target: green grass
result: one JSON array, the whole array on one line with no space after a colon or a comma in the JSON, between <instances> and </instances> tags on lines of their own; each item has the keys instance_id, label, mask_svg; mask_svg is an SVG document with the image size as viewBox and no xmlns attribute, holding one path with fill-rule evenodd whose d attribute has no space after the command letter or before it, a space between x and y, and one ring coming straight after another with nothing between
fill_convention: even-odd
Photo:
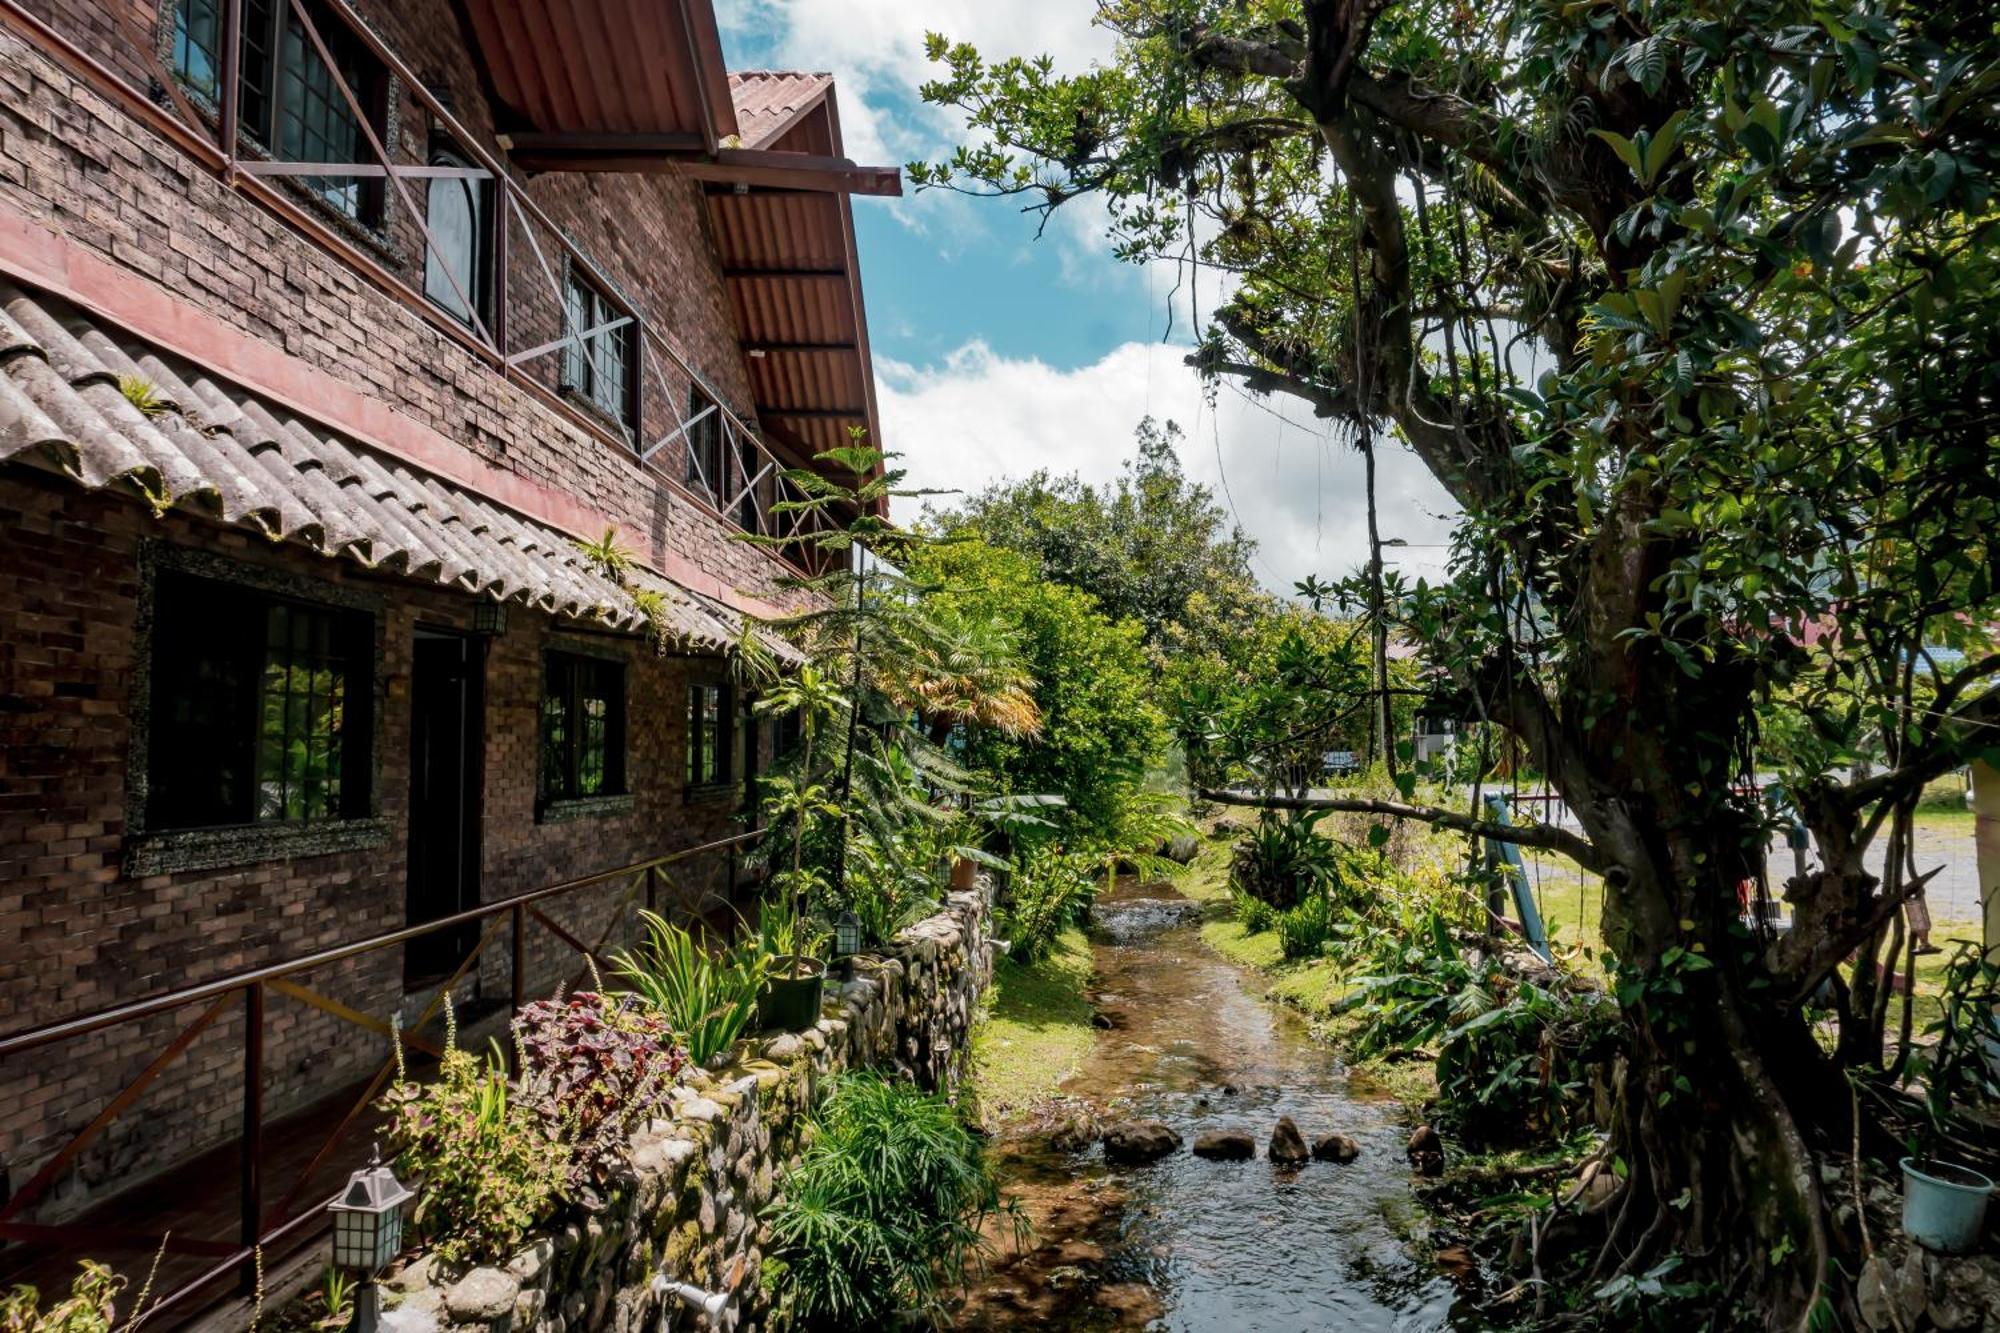
<instances>
[{"instance_id":1,"label":"green grass","mask_svg":"<svg viewBox=\"0 0 2000 1333\"><path fill-rule=\"evenodd\" d=\"M1086 995L1092 967L1092 947L1079 929L1064 930L1046 955L1025 967L1004 959L997 965L987 1008L973 1035L974 1086L984 1115L990 1120L1003 1120L1023 1114L1054 1093L1079 1067L1093 1044L1092 1007Z\"/></svg>"},{"instance_id":2,"label":"green grass","mask_svg":"<svg viewBox=\"0 0 2000 1333\"><path fill-rule=\"evenodd\" d=\"M1977 817L1965 800L1966 782L1962 774L1952 773L1933 781L1924 788L1915 811L1915 824L1922 829L1972 836Z\"/></svg>"}]
</instances>

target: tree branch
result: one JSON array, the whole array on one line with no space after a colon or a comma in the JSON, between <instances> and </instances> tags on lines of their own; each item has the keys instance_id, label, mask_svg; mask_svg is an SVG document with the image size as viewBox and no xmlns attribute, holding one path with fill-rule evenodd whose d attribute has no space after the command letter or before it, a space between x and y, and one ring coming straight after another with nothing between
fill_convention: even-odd
<instances>
[{"instance_id":1,"label":"tree branch","mask_svg":"<svg viewBox=\"0 0 2000 1333\"><path fill-rule=\"evenodd\" d=\"M1268 810L1329 811L1370 814L1425 823L1494 840L1563 853L1584 868L1602 874L1611 864L1595 845L1579 835L1558 827L1539 823L1517 825L1492 823L1439 807L1414 805L1374 798L1257 796L1218 788L1199 787L1201 798L1219 804Z\"/></svg>"},{"instance_id":2,"label":"tree branch","mask_svg":"<svg viewBox=\"0 0 2000 1333\"><path fill-rule=\"evenodd\" d=\"M1303 55L1298 43L1280 34L1274 34L1273 40L1261 41L1209 31L1197 30L1186 39L1185 49L1190 60L1198 66L1224 72L1261 75L1282 80L1290 80L1298 75Z\"/></svg>"},{"instance_id":3,"label":"tree branch","mask_svg":"<svg viewBox=\"0 0 2000 1333\"><path fill-rule=\"evenodd\" d=\"M1994 687L1952 712L1939 726L1930 744L1915 758L1896 768L1850 785L1840 791L1838 800L1850 812L1857 812L1879 802L1893 802L1912 793L1964 762L1964 753L1951 741L1954 734L1970 728L2000 723L2000 687ZM1994 655L1960 673L1940 691L1938 702L1947 707L1975 680L2000 672L2000 655Z\"/></svg>"},{"instance_id":4,"label":"tree branch","mask_svg":"<svg viewBox=\"0 0 2000 1333\"><path fill-rule=\"evenodd\" d=\"M1253 326L1240 311L1225 305L1214 314L1214 321L1262 364L1226 358L1212 342L1199 347L1185 358L1185 364L1207 374L1230 374L1242 379L1250 390L1261 393L1282 392L1312 404L1317 417L1353 416L1358 406L1346 387L1332 382L1324 366L1292 346L1275 341Z\"/></svg>"}]
</instances>

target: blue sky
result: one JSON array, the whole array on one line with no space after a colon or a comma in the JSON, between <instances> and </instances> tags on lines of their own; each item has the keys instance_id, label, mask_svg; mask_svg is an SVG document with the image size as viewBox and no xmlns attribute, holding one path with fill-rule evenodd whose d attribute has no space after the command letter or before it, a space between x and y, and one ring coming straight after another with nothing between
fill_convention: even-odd
<instances>
[{"instance_id":1,"label":"blue sky","mask_svg":"<svg viewBox=\"0 0 2000 1333\"><path fill-rule=\"evenodd\" d=\"M1191 474L1213 487L1260 545L1258 573L1275 592L1310 574L1343 573L1365 558L1360 459L1304 408L1279 399L1251 400L1232 385L1206 394L1182 361L1192 330L1185 288L1165 343L1175 273L1163 266L1135 267L1111 259L1095 206L1084 200L1058 211L1037 241L1037 217L1020 213L1018 202L913 192L898 200L857 199L854 204L886 447L900 452L915 484L965 490L1044 467L1102 483L1118 474L1141 416L1172 418L1187 432L1182 460ZM1111 55L1109 36L1091 24L1092 0L716 0L730 68L785 68L833 72L848 155L871 165L941 157L964 135L953 115L923 103L916 88L934 72L921 51L926 27L975 44L987 57L1049 53L1063 70ZM1412 573L1426 572L1427 544L1443 541L1448 500L1412 456L1384 455L1380 487L1385 534L1404 536ZM1205 308L1217 292L1194 293Z\"/></svg>"}]
</instances>

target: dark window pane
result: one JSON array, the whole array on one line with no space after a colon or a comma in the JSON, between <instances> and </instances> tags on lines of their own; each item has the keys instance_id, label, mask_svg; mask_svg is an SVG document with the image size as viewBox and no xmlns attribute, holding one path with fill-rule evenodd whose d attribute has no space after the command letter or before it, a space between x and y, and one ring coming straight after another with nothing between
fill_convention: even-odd
<instances>
[{"instance_id":1,"label":"dark window pane","mask_svg":"<svg viewBox=\"0 0 2000 1333\"><path fill-rule=\"evenodd\" d=\"M779 715L772 721L772 757L774 761L785 759L800 748L803 736L801 716L796 710Z\"/></svg>"},{"instance_id":2,"label":"dark window pane","mask_svg":"<svg viewBox=\"0 0 2000 1333\"><path fill-rule=\"evenodd\" d=\"M273 151L279 158L302 162L359 162L366 148L359 122L328 65L288 6L284 25L279 122ZM371 94L373 71L365 53L341 22L323 11L313 15L314 26L332 54L347 88L365 107ZM359 219L363 214L364 190L356 177L301 178L304 184L345 214Z\"/></svg>"},{"instance_id":3,"label":"dark window pane","mask_svg":"<svg viewBox=\"0 0 2000 1333\"><path fill-rule=\"evenodd\" d=\"M697 386L690 386L686 419L690 424L687 428L688 464L687 479L707 490L716 499L727 493L722 474L722 422L713 400Z\"/></svg>"},{"instance_id":4,"label":"dark window pane","mask_svg":"<svg viewBox=\"0 0 2000 1333\"><path fill-rule=\"evenodd\" d=\"M688 757L688 785L692 787L710 786L728 781L731 769L730 741L732 730L727 712L728 695L722 686L698 683L690 685L687 753Z\"/></svg>"},{"instance_id":5,"label":"dark window pane","mask_svg":"<svg viewBox=\"0 0 2000 1333\"><path fill-rule=\"evenodd\" d=\"M592 293L572 276L565 288L565 336L580 335L592 326L591 313L594 302ZM578 337L565 345L563 382L565 386L586 394L590 392L590 364L583 340Z\"/></svg>"},{"instance_id":6,"label":"dark window pane","mask_svg":"<svg viewBox=\"0 0 2000 1333\"><path fill-rule=\"evenodd\" d=\"M730 490L737 494L734 516L737 525L745 531L754 533L762 531L761 515L756 488L751 484L759 473L759 460L754 440L746 436L739 436L737 446L738 471L730 480Z\"/></svg>"},{"instance_id":7,"label":"dark window pane","mask_svg":"<svg viewBox=\"0 0 2000 1333\"><path fill-rule=\"evenodd\" d=\"M484 287L488 258L486 182L472 179L436 178L429 183L425 220L436 248L426 247L425 291L430 300L463 322L472 324L471 300L484 313ZM463 167L468 164L453 154L440 151L431 155L432 166Z\"/></svg>"},{"instance_id":8,"label":"dark window pane","mask_svg":"<svg viewBox=\"0 0 2000 1333\"><path fill-rule=\"evenodd\" d=\"M175 74L193 89L210 99L218 99L221 40L221 0L179 0L175 8L172 44L172 63Z\"/></svg>"},{"instance_id":9,"label":"dark window pane","mask_svg":"<svg viewBox=\"0 0 2000 1333\"><path fill-rule=\"evenodd\" d=\"M271 124L276 60L276 37L280 0L245 0L242 17L243 31L239 81L240 119L243 131L269 148L276 142Z\"/></svg>"},{"instance_id":10,"label":"dark window pane","mask_svg":"<svg viewBox=\"0 0 2000 1333\"><path fill-rule=\"evenodd\" d=\"M545 681L542 708L542 754L540 792L543 802L621 794L626 790L624 756L624 669L621 664L564 653L548 653L545 660Z\"/></svg>"},{"instance_id":11,"label":"dark window pane","mask_svg":"<svg viewBox=\"0 0 2000 1333\"><path fill-rule=\"evenodd\" d=\"M567 785L568 756L571 745L569 708L571 697L566 666L570 660L552 656L548 663L542 707L542 757L540 787L544 799L562 799Z\"/></svg>"},{"instance_id":12,"label":"dark window pane","mask_svg":"<svg viewBox=\"0 0 2000 1333\"><path fill-rule=\"evenodd\" d=\"M284 600L237 586L170 573L159 577L155 593L147 825L158 830L260 822L314 822L366 814L373 648L372 620L363 614Z\"/></svg>"},{"instance_id":13,"label":"dark window pane","mask_svg":"<svg viewBox=\"0 0 2000 1333\"><path fill-rule=\"evenodd\" d=\"M584 397L630 432L636 425L634 410L637 367L637 325L630 319L614 328L603 327L627 315L572 270L565 285L565 334L574 338L564 350L563 385Z\"/></svg>"}]
</instances>

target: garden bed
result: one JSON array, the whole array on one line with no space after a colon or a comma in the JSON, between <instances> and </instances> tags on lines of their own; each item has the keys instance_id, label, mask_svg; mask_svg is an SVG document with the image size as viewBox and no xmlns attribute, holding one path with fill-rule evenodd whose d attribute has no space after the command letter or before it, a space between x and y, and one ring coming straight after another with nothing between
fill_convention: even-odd
<instances>
[{"instance_id":1,"label":"garden bed","mask_svg":"<svg viewBox=\"0 0 2000 1333\"><path fill-rule=\"evenodd\" d=\"M556 1221L536 1231L503 1262L449 1266L426 1254L410 1259L388 1279L388 1325L405 1333L441 1327L493 1329L494 1333L553 1333L650 1327L659 1316L665 1282L683 1282L728 1297L720 1313L706 1322L690 1308L675 1327L733 1329L757 1324L763 1312L761 1211L801 1148L801 1131L821 1082L848 1069L880 1069L933 1089L954 1088L967 1069L971 1023L991 974L987 894L984 890L950 895L945 910L901 933L883 953L855 958L853 979L830 986L822 1018L808 1030L743 1040L710 1067L687 1070L664 1112L644 1126L618 1155L595 1206L571 1198Z\"/></svg>"}]
</instances>

